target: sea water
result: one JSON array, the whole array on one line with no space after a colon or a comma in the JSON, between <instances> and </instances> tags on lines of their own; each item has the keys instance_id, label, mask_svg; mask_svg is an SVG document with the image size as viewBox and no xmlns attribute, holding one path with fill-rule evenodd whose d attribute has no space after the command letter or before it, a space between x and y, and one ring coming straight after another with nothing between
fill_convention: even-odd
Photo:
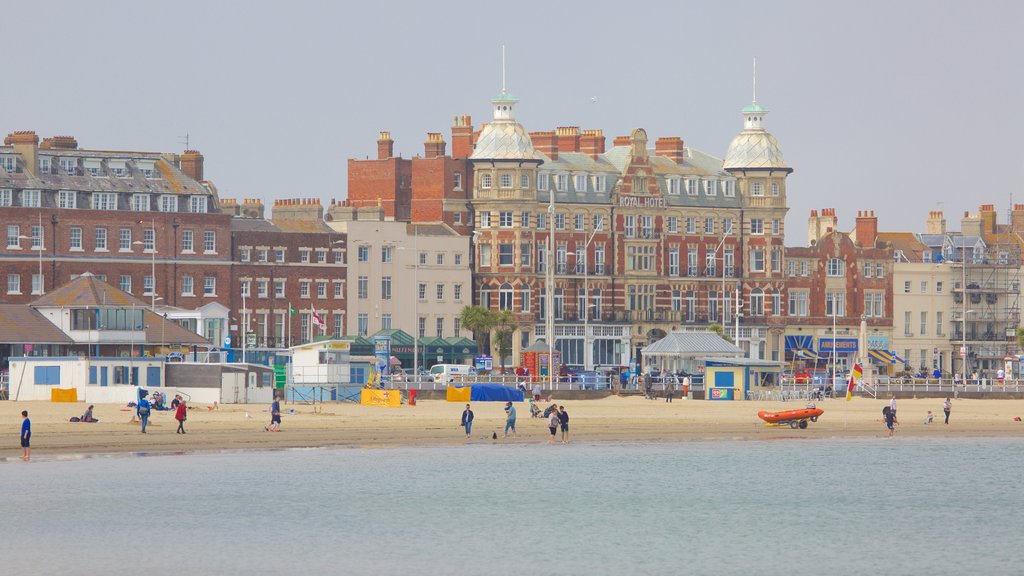
<instances>
[{"instance_id":1,"label":"sea water","mask_svg":"<svg viewBox=\"0 0 1024 576\"><path fill-rule=\"evenodd\" d=\"M0 564L6 574L588 574L889 574L1024 574L1024 439L899 439L866 440L713 441L665 443L480 444L419 448L341 448L142 457L110 457L0 464Z\"/></svg>"}]
</instances>

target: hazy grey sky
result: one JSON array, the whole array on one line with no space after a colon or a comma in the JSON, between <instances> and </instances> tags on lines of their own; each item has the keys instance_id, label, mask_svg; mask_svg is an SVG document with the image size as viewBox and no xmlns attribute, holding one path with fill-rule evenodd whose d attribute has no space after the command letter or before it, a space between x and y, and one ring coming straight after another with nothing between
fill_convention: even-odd
<instances>
[{"instance_id":1,"label":"hazy grey sky","mask_svg":"<svg viewBox=\"0 0 1024 576\"><path fill-rule=\"evenodd\" d=\"M790 179L787 245L806 243L806 218L811 208L837 207L843 229L851 228L856 210L876 210L883 230L921 231L928 210L943 209L955 229L963 212L984 203L996 203L1002 220L1012 198L1024 203L1024 192L1016 181L1024 156L1024 80L1022 74L1024 3L1016 2L501 2L413 2L317 3L313 2L7 2L0 17L4 72L0 92L0 131L35 129L40 135L71 134L86 148L168 151L183 150L182 134L206 156L206 174L226 197L346 197L346 158L375 156L378 130L390 130L402 155L420 155L427 131L449 132L453 114L471 113L477 126L489 117L489 99L500 89L500 44L507 45L509 90L521 100L516 117L531 131L570 125L603 129L608 140L642 126L651 137L680 136L691 146L721 157L742 125L739 110L751 100L751 58L758 56L758 101L771 111L765 120L795 172Z\"/></svg>"}]
</instances>

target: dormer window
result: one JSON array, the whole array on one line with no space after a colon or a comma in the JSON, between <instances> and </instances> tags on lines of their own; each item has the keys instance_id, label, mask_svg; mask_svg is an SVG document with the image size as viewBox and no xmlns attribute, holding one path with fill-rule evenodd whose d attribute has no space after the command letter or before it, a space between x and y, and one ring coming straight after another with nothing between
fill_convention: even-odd
<instances>
[{"instance_id":1,"label":"dormer window","mask_svg":"<svg viewBox=\"0 0 1024 576\"><path fill-rule=\"evenodd\" d=\"M687 195L692 196L696 196L698 192L697 191L697 180L693 178L687 178L685 181L685 186Z\"/></svg>"},{"instance_id":2,"label":"dormer window","mask_svg":"<svg viewBox=\"0 0 1024 576\"><path fill-rule=\"evenodd\" d=\"M159 211L164 212L178 212L178 200L177 196L170 194L164 194L159 197Z\"/></svg>"},{"instance_id":3,"label":"dormer window","mask_svg":"<svg viewBox=\"0 0 1024 576\"><path fill-rule=\"evenodd\" d=\"M155 161L151 160L136 160L134 163L136 167L145 178L150 179L157 177L155 166Z\"/></svg>"},{"instance_id":4,"label":"dormer window","mask_svg":"<svg viewBox=\"0 0 1024 576\"><path fill-rule=\"evenodd\" d=\"M704 190L706 196L715 196L717 192L717 181L712 179L706 179L704 182Z\"/></svg>"},{"instance_id":5,"label":"dormer window","mask_svg":"<svg viewBox=\"0 0 1024 576\"><path fill-rule=\"evenodd\" d=\"M595 175L594 178L594 188L595 192L602 192L606 191L607 183L607 179L606 175Z\"/></svg>"},{"instance_id":6,"label":"dormer window","mask_svg":"<svg viewBox=\"0 0 1024 576\"><path fill-rule=\"evenodd\" d=\"M132 209L135 211L150 211L150 194L133 194L132 199Z\"/></svg>"},{"instance_id":7,"label":"dormer window","mask_svg":"<svg viewBox=\"0 0 1024 576\"><path fill-rule=\"evenodd\" d=\"M117 193L104 193L94 192L92 195L92 208L96 210L117 210Z\"/></svg>"},{"instance_id":8,"label":"dormer window","mask_svg":"<svg viewBox=\"0 0 1024 576\"><path fill-rule=\"evenodd\" d=\"M24 207L36 208L41 207L41 190L24 190L20 192L21 200L21 206Z\"/></svg>"},{"instance_id":9,"label":"dormer window","mask_svg":"<svg viewBox=\"0 0 1024 576\"><path fill-rule=\"evenodd\" d=\"M58 207L60 208L73 209L77 207L76 200L76 192L72 191L58 191Z\"/></svg>"},{"instance_id":10,"label":"dormer window","mask_svg":"<svg viewBox=\"0 0 1024 576\"><path fill-rule=\"evenodd\" d=\"M0 156L0 166L9 173L13 173L16 171L17 161L16 156Z\"/></svg>"},{"instance_id":11,"label":"dormer window","mask_svg":"<svg viewBox=\"0 0 1024 576\"><path fill-rule=\"evenodd\" d=\"M585 192L587 187L587 178L585 174L580 174L575 176L575 180L574 187L577 192Z\"/></svg>"},{"instance_id":12,"label":"dormer window","mask_svg":"<svg viewBox=\"0 0 1024 576\"><path fill-rule=\"evenodd\" d=\"M84 159L84 167L88 175L95 177L101 177L105 176L102 167L102 160L98 159Z\"/></svg>"},{"instance_id":13,"label":"dormer window","mask_svg":"<svg viewBox=\"0 0 1024 576\"><path fill-rule=\"evenodd\" d=\"M123 178L129 176L128 171L126 165L126 161L122 160L108 160L108 166L112 174L116 177Z\"/></svg>"},{"instance_id":14,"label":"dormer window","mask_svg":"<svg viewBox=\"0 0 1024 576\"><path fill-rule=\"evenodd\" d=\"M48 156L39 156L39 168L41 174L52 174L52 159Z\"/></svg>"},{"instance_id":15,"label":"dormer window","mask_svg":"<svg viewBox=\"0 0 1024 576\"><path fill-rule=\"evenodd\" d=\"M77 158L59 158L59 164L60 168L68 175L78 175L78 162Z\"/></svg>"},{"instance_id":16,"label":"dormer window","mask_svg":"<svg viewBox=\"0 0 1024 576\"><path fill-rule=\"evenodd\" d=\"M549 188L550 175L547 173L539 173L537 177L537 187L539 191L547 191Z\"/></svg>"},{"instance_id":17,"label":"dormer window","mask_svg":"<svg viewBox=\"0 0 1024 576\"><path fill-rule=\"evenodd\" d=\"M189 211L193 213L207 213L207 196L192 195L194 196L190 196Z\"/></svg>"},{"instance_id":18,"label":"dormer window","mask_svg":"<svg viewBox=\"0 0 1024 576\"><path fill-rule=\"evenodd\" d=\"M728 180L723 182L724 188L724 193L723 191L724 196L729 197L735 197L735 180Z\"/></svg>"},{"instance_id":19,"label":"dormer window","mask_svg":"<svg viewBox=\"0 0 1024 576\"><path fill-rule=\"evenodd\" d=\"M681 190L681 182L679 178L667 178L666 181L667 193L670 195L679 195Z\"/></svg>"}]
</instances>

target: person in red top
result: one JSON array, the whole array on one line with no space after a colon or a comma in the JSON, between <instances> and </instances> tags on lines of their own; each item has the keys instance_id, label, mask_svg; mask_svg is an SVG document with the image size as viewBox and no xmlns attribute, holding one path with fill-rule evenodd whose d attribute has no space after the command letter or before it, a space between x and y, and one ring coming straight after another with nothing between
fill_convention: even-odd
<instances>
[{"instance_id":1,"label":"person in red top","mask_svg":"<svg viewBox=\"0 0 1024 576\"><path fill-rule=\"evenodd\" d=\"M175 419L179 422L178 427L176 433L182 434L186 433L183 426L184 421L187 419L187 406L185 401L181 401L176 408L175 415Z\"/></svg>"}]
</instances>

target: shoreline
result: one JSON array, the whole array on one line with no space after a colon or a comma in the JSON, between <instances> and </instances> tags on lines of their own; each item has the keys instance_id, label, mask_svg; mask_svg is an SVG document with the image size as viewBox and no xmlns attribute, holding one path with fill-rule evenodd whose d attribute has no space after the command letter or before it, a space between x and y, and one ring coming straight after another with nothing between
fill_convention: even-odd
<instances>
[{"instance_id":1,"label":"shoreline","mask_svg":"<svg viewBox=\"0 0 1024 576\"><path fill-rule=\"evenodd\" d=\"M21 421L20 410L28 409L33 425L33 460L44 461L110 457L129 455L147 456L331 448L387 448L505 444L548 444L546 420L530 418L525 403L517 405L518 438L503 438L503 402L472 403L476 417L471 441L466 439L458 423L464 404L432 400L397 408L385 408L346 403L318 405L289 404L284 406L282 433L266 432L263 428L269 421L266 405L223 405L212 411L201 405L190 410L185 436L175 434L176 422L170 412L153 413L146 436L139 433L138 424L129 423L131 412L122 411L122 405L95 405L99 423L71 423L66 420L85 411L83 403L0 402L0 422L9 439L0 446L0 463L11 462L21 453L16 440ZM592 400L557 401L570 413L570 443L719 441L724 440L885 439L888 433L881 421L881 408L888 400L856 398L852 402L836 399L816 403L826 413L804 430L766 426L755 416L758 410L778 411L803 407L803 402L780 402L676 400L672 403L640 398L612 397ZM898 399L899 426L895 438L1024 438L1024 422L1013 422L1013 416L1024 416L1024 400L954 400L950 426L942 424L941 398ZM928 409L936 416L933 424L922 424Z\"/></svg>"}]
</instances>

